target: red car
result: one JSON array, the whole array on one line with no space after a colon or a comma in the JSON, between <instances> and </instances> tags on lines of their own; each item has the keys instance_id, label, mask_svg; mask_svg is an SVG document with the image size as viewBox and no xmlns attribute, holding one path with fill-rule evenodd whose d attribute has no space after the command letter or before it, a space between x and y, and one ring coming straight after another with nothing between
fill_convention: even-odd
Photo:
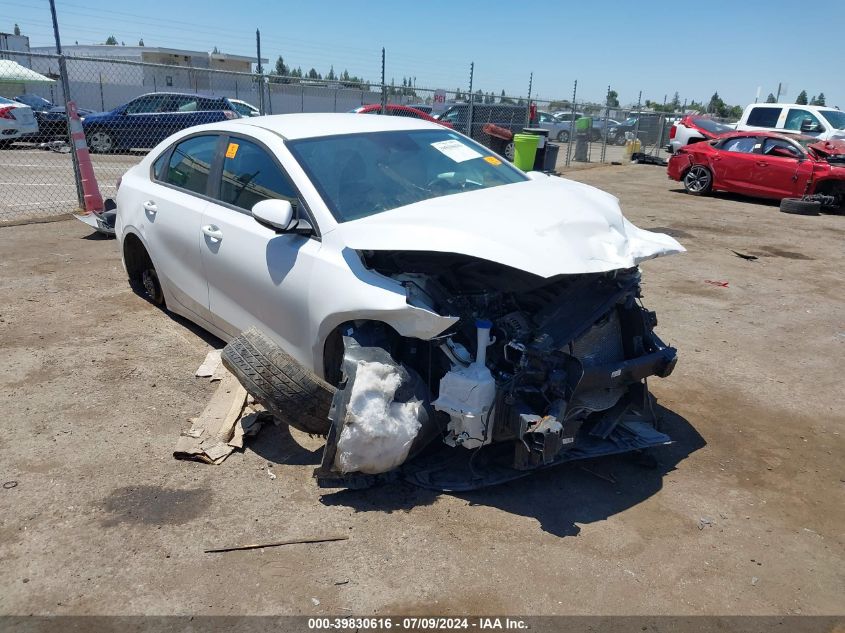
<instances>
[{"instance_id":1,"label":"red car","mask_svg":"<svg viewBox=\"0 0 845 633\"><path fill-rule=\"evenodd\" d=\"M393 116L401 116L420 119L435 123L450 128L454 128L450 123L436 119L424 112L415 108L409 106L394 104L387 104L385 114ZM381 114L381 104L372 104L359 107L352 110L352 112L363 114Z\"/></svg>"},{"instance_id":2,"label":"red car","mask_svg":"<svg viewBox=\"0 0 845 633\"><path fill-rule=\"evenodd\" d=\"M682 182L687 192L694 195L702 195L718 190L771 199L802 198L825 207L843 208L845 201L845 141L820 141L813 137L785 135L761 131L749 132L730 133L708 142L697 143L680 148L669 160L667 172L670 179Z\"/></svg>"}]
</instances>

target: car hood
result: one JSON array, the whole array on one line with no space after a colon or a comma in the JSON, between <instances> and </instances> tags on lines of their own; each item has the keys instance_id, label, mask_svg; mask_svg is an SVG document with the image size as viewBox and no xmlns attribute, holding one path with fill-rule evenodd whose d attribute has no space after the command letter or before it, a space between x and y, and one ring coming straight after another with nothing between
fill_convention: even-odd
<instances>
[{"instance_id":1,"label":"car hood","mask_svg":"<svg viewBox=\"0 0 845 633\"><path fill-rule=\"evenodd\" d=\"M541 177L535 180L431 199L339 225L335 231L345 246L355 250L428 251L458 253L495 262L547 278L562 274L594 273L633 267L643 261L663 255L684 252L684 248L671 236L639 229L624 218L616 197L592 187L557 177Z\"/></svg>"},{"instance_id":2,"label":"car hood","mask_svg":"<svg viewBox=\"0 0 845 633\"><path fill-rule=\"evenodd\" d=\"M831 139L830 140L822 141L809 145L809 147L823 157L845 155L845 140Z\"/></svg>"}]
</instances>

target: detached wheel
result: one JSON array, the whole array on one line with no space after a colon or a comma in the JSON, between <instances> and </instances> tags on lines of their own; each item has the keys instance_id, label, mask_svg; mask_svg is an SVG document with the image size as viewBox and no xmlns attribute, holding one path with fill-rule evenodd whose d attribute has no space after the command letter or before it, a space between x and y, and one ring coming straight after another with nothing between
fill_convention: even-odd
<instances>
[{"instance_id":1,"label":"detached wheel","mask_svg":"<svg viewBox=\"0 0 845 633\"><path fill-rule=\"evenodd\" d=\"M686 191L693 195L707 195L712 189L712 174L708 168L700 165L693 165L687 172L683 179L683 183Z\"/></svg>"},{"instance_id":2,"label":"detached wheel","mask_svg":"<svg viewBox=\"0 0 845 633\"><path fill-rule=\"evenodd\" d=\"M89 148L96 153L107 153L112 151L116 145L112 135L102 130L93 130L87 134L86 141Z\"/></svg>"},{"instance_id":3,"label":"detached wheel","mask_svg":"<svg viewBox=\"0 0 845 633\"><path fill-rule=\"evenodd\" d=\"M305 368L262 332L253 327L231 340L221 353L223 365L236 376L246 390L251 395L278 419L306 433L317 435L326 435L330 428L329 411L335 391L333 387Z\"/></svg>"},{"instance_id":4,"label":"detached wheel","mask_svg":"<svg viewBox=\"0 0 845 633\"><path fill-rule=\"evenodd\" d=\"M560 142L565 143L569 142L569 132L565 130L563 130L558 133L557 137L557 141Z\"/></svg>"},{"instance_id":5,"label":"detached wheel","mask_svg":"<svg viewBox=\"0 0 845 633\"><path fill-rule=\"evenodd\" d=\"M515 156L514 141L508 141L505 145L503 151L503 155L511 162L513 162Z\"/></svg>"},{"instance_id":6,"label":"detached wheel","mask_svg":"<svg viewBox=\"0 0 845 633\"><path fill-rule=\"evenodd\" d=\"M816 216L820 214L822 206L819 201L810 201L799 198L784 198L780 204L780 211L785 213L792 214L810 216Z\"/></svg>"}]
</instances>

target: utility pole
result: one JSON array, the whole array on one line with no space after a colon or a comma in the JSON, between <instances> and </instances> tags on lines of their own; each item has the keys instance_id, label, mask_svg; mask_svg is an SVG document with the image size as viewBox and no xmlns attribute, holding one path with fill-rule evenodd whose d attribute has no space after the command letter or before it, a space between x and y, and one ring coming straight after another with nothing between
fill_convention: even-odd
<instances>
[{"instance_id":1,"label":"utility pole","mask_svg":"<svg viewBox=\"0 0 845 633\"><path fill-rule=\"evenodd\" d=\"M775 102L777 103L779 102L779 98L781 94L782 89L782 85L779 81L776 98Z\"/></svg>"},{"instance_id":2,"label":"utility pole","mask_svg":"<svg viewBox=\"0 0 845 633\"><path fill-rule=\"evenodd\" d=\"M531 98L533 83L533 70L530 74L529 79L528 94L527 98L528 102L528 112L525 127L530 126L531 122L530 118L531 108Z\"/></svg>"},{"instance_id":3,"label":"utility pole","mask_svg":"<svg viewBox=\"0 0 845 633\"><path fill-rule=\"evenodd\" d=\"M261 47L260 30L256 28L257 67L259 94L259 110L262 115L265 114L264 99L264 95L263 72L261 56Z\"/></svg>"},{"instance_id":4,"label":"utility pole","mask_svg":"<svg viewBox=\"0 0 845 633\"><path fill-rule=\"evenodd\" d=\"M55 0L49 0L53 26L59 70L64 100L67 103L70 99L69 81L67 70L66 61L62 52L55 4ZM78 157L72 140L69 135L68 138L71 148L71 154L76 186L79 207L84 209L84 195L81 184L81 178ZM70 134L70 123L69 108L66 107L66 117L68 134Z\"/></svg>"}]
</instances>

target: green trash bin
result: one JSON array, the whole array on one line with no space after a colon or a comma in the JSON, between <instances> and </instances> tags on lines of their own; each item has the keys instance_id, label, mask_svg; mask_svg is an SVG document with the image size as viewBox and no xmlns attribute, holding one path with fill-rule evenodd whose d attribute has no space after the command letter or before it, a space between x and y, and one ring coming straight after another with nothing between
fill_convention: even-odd
<instances>
[{"instance_id":1,"label":"green trash bin","mask_svg":"<svg viewBox=\"0 0 845 633\"><path fill-rule=\"evenodd\" d=\"M530 171L533 167L536 153L540 137L532 134L515 134L513 138L514 146L514 158L513 162L515 166L524 171Z\"/></svg>"}]
</instances>

